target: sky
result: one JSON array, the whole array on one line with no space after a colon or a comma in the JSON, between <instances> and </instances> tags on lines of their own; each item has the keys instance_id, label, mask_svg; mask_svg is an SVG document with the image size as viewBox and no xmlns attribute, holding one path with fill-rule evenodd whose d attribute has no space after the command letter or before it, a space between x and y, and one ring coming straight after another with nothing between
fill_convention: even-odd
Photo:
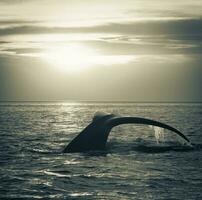
<instances>
[{"instance_id":1,"label":"sky","mask_svg":"<svg viewBox=\"0 0 202 200\"><path fill-rule=\"evenodd\" d=\"M0 101L66 101L127 101L150 102L202 102L202 82L202 1L196 0L171 0L167 1L157 0L69 0L0 0Z\"/></svg>"}]
</instances>

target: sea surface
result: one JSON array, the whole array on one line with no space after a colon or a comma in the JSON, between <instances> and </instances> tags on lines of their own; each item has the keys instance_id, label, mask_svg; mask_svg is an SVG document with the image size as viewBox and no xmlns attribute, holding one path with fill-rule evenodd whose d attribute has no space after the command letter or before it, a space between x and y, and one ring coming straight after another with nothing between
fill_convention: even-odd
<instances>
[{"instance_id":1,"label":"sea surface","mask_svg":"<svg viewBox=\"0 0 202 200\"><path fill-rule=\"evenodd\" d=\"M173 199L202 200L202 104L196 103L130 103L80 102L76 103L64 102L0 102L0 199L122 199L153 200ZM154 134L155 132L153 128L145 125L138 125L132 124L115 127L110 134L107 145L107 149L102 152L74 153L62 153L65 146L84 128L90 123L94 115L98 111L127 116L134 116L150 118L156 120L166 123L178 129L188 137L191 141L193 148L190 148L190 144L184 144L174 133L166 131Z\"/></svg>"}]
</instances>

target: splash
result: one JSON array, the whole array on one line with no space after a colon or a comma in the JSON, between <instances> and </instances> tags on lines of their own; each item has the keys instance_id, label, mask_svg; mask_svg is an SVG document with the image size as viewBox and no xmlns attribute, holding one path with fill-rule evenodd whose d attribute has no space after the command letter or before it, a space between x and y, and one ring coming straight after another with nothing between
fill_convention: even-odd
<instances>
[{"instance_id":1,"label":"splash","mask_svg":"<svg viewBox=\"0 0 202 200\"><path fill-rule=\"evenodd\" d=\"M164 129L159 127L154 126L150 126L153 128L155 136L156 142L158 144L165 141L165 136Z\"/></svg>"},{"instance_id":2,"label":"splash","mask_svg":"<svg viewBox=\"0 0 202 200\"><path fill-rule=\"evenodd\" d=\"M168 136L163 128L154 126L148 126L154 130L154 133L156 141L157 144L171 142L169 143L173 143L174 141L175 145L177 143L183 146L187 146L192 147L194 146L190 143L192 142L188 142L186 141L181 137L177 135L172 136L174 137L168 138Z\"/></svg>"}]
</instances>

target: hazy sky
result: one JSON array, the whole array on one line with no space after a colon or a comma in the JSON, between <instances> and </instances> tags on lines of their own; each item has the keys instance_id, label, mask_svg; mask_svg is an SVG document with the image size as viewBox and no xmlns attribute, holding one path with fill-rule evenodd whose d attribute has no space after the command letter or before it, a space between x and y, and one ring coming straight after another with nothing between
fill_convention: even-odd
<instances>
[{"instance_id":1,"label":"hazy sky","mask_svg":"<svg viewBox=\"0 0 202 200\"><path fill-rule=\"evenodd\" d=\"M202 82L202 1L196 0L171 0L167 1L157 0L125 0L121 1L113 0L0 0L0 100L67 100L146 101L202 101L202 94L201 90Z\"/></svg>"}]
</instances>

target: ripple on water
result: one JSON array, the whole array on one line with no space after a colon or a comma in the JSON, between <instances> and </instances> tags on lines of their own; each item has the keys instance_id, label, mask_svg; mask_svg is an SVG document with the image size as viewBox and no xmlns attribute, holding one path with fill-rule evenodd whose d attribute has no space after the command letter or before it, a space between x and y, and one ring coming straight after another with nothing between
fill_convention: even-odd
<instances>
[{"instance_id":1,"label":"ripple on water","mask_svg":"<svg viewBox=\"0 0 202 200\"><path fill-rule=\"evenodd\" d=\"M0 139L1 143L0 148L0 176L1 180L0 185L0 199L12 198L25 199L139 199L202 199L201 187L202 177L202 161L201 147L202 141L201 132L202 106L198 106L167 104L137 104L133 103L123 104L113 104L99 103L84 104L52 103L47 104L15 105L0 106ZM65 145L83 128L90 122L96 110L107 112L114 111L118 113L130 116L140 116L149 118L158 119L172 125L190 137L192 142L197 142L196 149L188 151L185 146L180 146L176 143L164 143L156 144L153 131L149 127L131 125L118 127L112 131L109 138L108 149L104 152L93 152L81 154L69 154L61 153ZM168 133L169 138L172 134Z\"/></svg>"}]
</instances>

